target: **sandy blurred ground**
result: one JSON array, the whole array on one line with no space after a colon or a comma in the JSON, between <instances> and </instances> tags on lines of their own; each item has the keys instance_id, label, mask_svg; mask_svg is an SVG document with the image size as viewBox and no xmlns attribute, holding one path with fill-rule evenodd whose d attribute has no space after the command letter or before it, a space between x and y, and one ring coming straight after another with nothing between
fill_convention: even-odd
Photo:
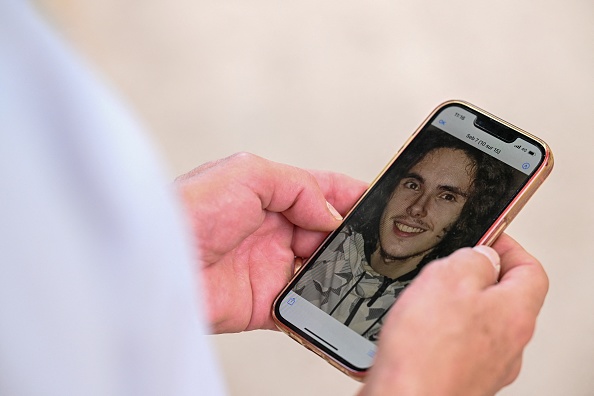
<instances>
[{"instance_id":1,"label":"sandy blurred ground","mask_svg":"<svg viewBox=\"0 0 594 396\"><path fill-rule=\"evenodd\" d=\"M300 166L340 171L370 181L407 137L439 102L452 98L465 99L545 139L553 148L557 162L553 174L508 230L542 261L550 275L551 289L534 338L525 355L524 368L518 380L500 395L594 395L594 262L590 248L594 242L594 184L594 4L589 0L488 2L457 0L447 2L420 0L358 2L347 0L272 2L257 0L227 1L112 1L43 0L38 2L62 31L128 99L153 134L176 175L204 162L240 151L250 151L271 159ZM353 394L359 386L287 337L273 332L255 332L214 337L231 395L326 395Z\"/></svg>"}]
</instances>

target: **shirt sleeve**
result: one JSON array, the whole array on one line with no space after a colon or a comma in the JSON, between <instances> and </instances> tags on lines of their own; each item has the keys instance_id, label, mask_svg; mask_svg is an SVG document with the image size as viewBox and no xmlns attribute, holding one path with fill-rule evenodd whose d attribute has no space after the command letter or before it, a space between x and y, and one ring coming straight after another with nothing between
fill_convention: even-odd
<instances>
[{"instance_id":1,"label":"shirt sleeve","mask_svg":"<svg viewBox=\"0 0 594 396\"><path fill-rule=\"evenodd\" d=\"M208 343L193 263L193 253L179 207L157 157L136 122L107 89L56 37L38 17L28 2L9 0L0 2L0 221L0 395L221 395L224 391L211 348Z\"/></svg>"}]
</instances>

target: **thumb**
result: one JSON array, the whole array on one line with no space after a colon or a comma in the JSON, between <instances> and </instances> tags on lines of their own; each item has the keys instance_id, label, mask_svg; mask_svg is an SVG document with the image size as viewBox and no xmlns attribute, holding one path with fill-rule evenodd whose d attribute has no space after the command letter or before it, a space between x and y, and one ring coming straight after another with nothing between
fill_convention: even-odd
<instances>
[{"instance_id":1,"label":"thumb","mask_svg":"<svg viewBox=\"0 0 594 396\"><path fill-rule=\"evenodd\" d=\"M496 251L489 247L485 246L477 246L473 248L463 248L456 251L449 256L429 264L427 270L433 274L432 278L439 279L443 282L446 278L448 283L453 282L475 290L482 290L492 285L498 280L500 269L500 258Z\"/></svg>"},{"instance_id":2,"label":"thumb","mask_svg":"<svg viewBox=\"0 0 594 396\"><path fill-rule=\"evenodd\" d=\"M339 212L327 201L322 190L315 177L310 173L302 169L265 160L260 164L262 167L261 172L251 174L247 181L253 192L258 196L263 208L269 211L282 213L291 223L308 230L323 231L330 231L335 229L343 219Z\"/></svg>"},{"instance_id":3,"label":"thumb","mask_svg":"<svg viewBox=\"0 0 594 396\"><path fill-rule=\"evenodd\" d=\"M499 278L501 270L500 257L496 251L492 248L484 245L480 245L473 248L474 251L483 255L489 260L495 271L495 276L496 280Z\"/></svg>"}]
</instances>

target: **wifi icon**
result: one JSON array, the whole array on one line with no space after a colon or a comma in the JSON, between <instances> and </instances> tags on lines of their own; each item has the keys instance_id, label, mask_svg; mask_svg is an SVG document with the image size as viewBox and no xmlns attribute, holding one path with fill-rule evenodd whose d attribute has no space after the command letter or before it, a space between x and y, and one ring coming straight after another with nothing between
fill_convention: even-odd
<instances>
[{"instance_id":1,"label":"wifi icon","mask_svg":"<svg viewBox=\"0 0 594 396\"><path fill-rule=\"evenodd\" d=\"M515 148L520 149L521 149L521 145L514 145Z\"/></svg>"}]
</instances>

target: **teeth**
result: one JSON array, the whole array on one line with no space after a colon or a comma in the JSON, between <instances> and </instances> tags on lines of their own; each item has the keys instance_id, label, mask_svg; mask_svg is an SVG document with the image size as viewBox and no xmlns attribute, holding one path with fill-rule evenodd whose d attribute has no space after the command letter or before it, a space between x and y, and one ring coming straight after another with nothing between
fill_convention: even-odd
<instances>
[{"instance_id":1,"label":"teeth","mask_svg":"<svg viewBox=\"0 0 594 396\"><path fill-rule=\"evenodd\" d=\"M424 231L423 229L414 227L411 227L400 223L396 223L396 226L400 231L408 233L420 233Z\"/></svg>"}]
</instances>

